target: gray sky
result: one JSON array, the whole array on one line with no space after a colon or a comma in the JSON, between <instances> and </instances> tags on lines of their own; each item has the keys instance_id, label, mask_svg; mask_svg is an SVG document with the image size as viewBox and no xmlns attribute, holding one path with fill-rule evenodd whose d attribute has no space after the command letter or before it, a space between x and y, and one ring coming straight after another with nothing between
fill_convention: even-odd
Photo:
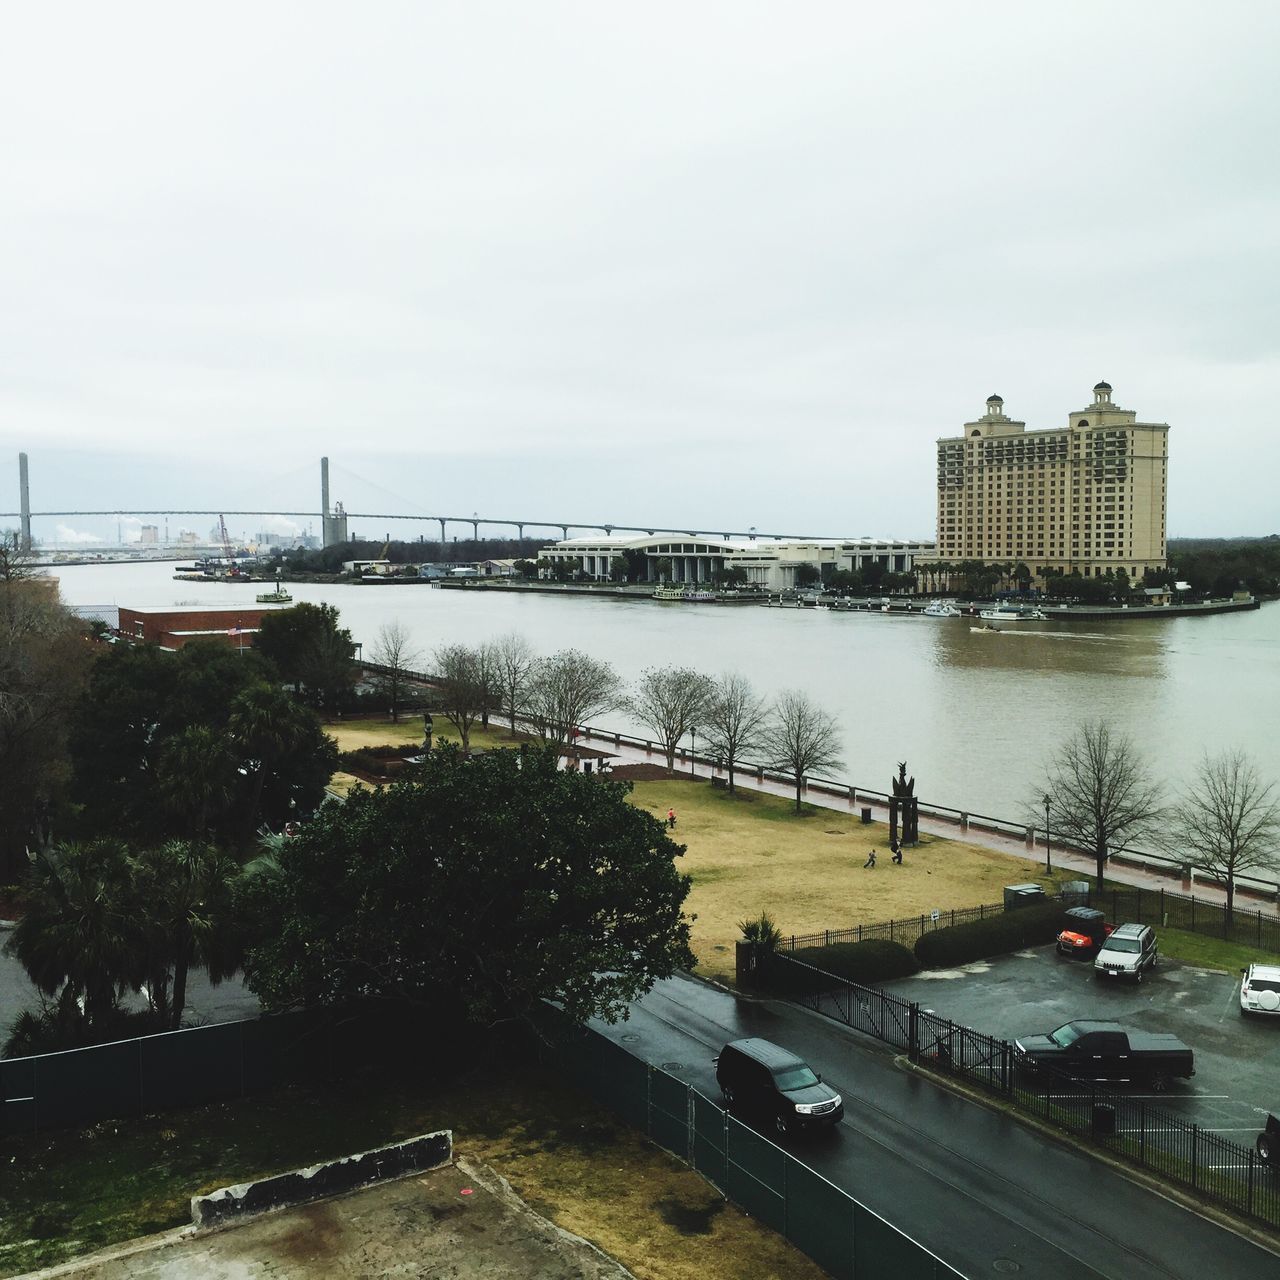
<instances>
[{"instance_id":1,"label":"gray sky","mask_svg":"<svg viewBox=\"0 0 1280 1280\"><path fill-rule=\"evenodd\" d=\"M1273 3L939 4L566 3L130 5L9 5L0 49L0 510L17 509L16 452L30 453L35 508L166 505L318 507L317 457L328 452L346 507L933 537L934 447L998 393L1031 428L1059 426L1104 377L1140 419L1171 423L1169 527L1173 536L1280 530L1278 100L1279 7Z\"/></svg>"}]
</instances>

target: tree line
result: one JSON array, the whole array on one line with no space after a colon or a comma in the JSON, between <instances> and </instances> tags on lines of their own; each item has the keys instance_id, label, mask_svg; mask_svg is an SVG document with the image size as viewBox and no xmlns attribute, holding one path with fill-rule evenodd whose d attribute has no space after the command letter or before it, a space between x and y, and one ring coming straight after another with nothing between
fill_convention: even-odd
<instances>
[{"instance_id":1,"label":"tree line","mask_svg":"<svg viewBox=\"0 0 1280 1280\"><path fill-rule=\"evenodd\" d=\"M1094 853L1097 886L1101 892L1110 856L1130 842L1144 840L1182 863L1199 865L1224 884L1228 925L1232 917L1237 878L1252 871L1277 871L1280 854L1280 793L1245 753L1234 748L1203 755L1187 788L1171 796L1131 737L1101 719L1087 722L1050 755L1041 790L1030 798L1030 813L1045 814L1049 835Z\"/></svg>"},{"instance_id":2,"label":"tree line","mask_svg":"<svg viewBox=\"0 0 1280 1280\"><path fill-rule=\"evenodd\" d=\"M802 690L785 690L772 701L757 693L743 676L730 672L714 678L684 666L668 665L646 669L630 689L607 662L571 648L540 657L522 634L511 633L477 645L447 643L430 654L431 707L456 728L464 751L469 753L475 725L487 726L491 712L502 715L513 734L522 723L560 750L570 745L582 727L608 712L626 712L651 731L672 770L680 741L700 734L706 754L723 762L732 792L739 765L748 758L794 778L796 811L800 810L804 777L819 771L842 769L840 731L835 718ZM378 676L393 713L411 669L423 659L409 643L402 624L384 626L372 651L383 670Z\"/></svg>"}]
</instances>

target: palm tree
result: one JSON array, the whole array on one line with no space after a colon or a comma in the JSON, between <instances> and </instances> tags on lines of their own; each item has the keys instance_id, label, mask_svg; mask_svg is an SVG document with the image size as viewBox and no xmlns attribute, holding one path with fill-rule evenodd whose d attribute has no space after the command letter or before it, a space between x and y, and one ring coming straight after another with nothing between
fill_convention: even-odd
<instances>
[{"instance_id":1,"label":"palm tree","mask_svg":"<svg viewBox=\"0 0 1280 1280\"><path fill-rule=\"evenodd\" d=\"M93 844L54 846L35 855L30 872L28 909L16 926L5 949L19 960L40 992L56 1001L57 1019L65 1028L81 1024L100 1029L115 1015L121 994L135 985L140 971L141 937L136 915L130 910L129 867L124 850L110 841Z\"/></svg>"},{"instance_id":2,"label":"palm tree","mask_svg":"<svg viewBox=\"0 0 1280 1280\"><path fill-rule=\"evenodd\" d=\"M252 773L252 793L245 814L245 831L250 834L258 827L265 783L280 761L298 746L306 732L306 712L284 690L265 684L246 689L233 701L229 725L230 734L247 758L246 766Z\"/></svg>"},{"instance_id":3,"label":"palm tree","mask_svg":"<svg viewBox=\"0 0 1280 1280\"><path fill-rule=\"evenodd\" d=\"M224 817L231 804L237 769L228 741L217 731L205 725L193 725L166 742L161 750L156 769L162 801L177 830L196 839L203 839Z\"/></svg>"},{"instance_id":4,"label":"palm tree","mask_svg":"<svg viewBox=\"0 0 1280 1280\"><path fill-rule=\"evenodd\" d=\"M239 931L235 924L233 907L234 887L242 871L236 859L211 846L185 841L170 841L132 859L138 918L148 940L147 959L154 1007L166 1017L171 1028L178 1029L185 1006L188 975L192 964L204 967L213 986L235 973L240 963ZM167 1008L153 996L157 986L162 993L172 974L172 999Z\"/></svg>"}]
</instances>

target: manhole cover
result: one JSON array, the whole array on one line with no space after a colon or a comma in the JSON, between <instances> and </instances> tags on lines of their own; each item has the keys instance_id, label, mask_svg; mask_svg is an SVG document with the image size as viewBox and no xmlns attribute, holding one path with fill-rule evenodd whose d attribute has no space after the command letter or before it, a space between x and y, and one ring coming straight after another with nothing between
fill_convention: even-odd
<instances>
[{"instance_id":1,"label":"manhole cover","mask_svg":"<svg viewBox=\"0 0 1280 1280\"><path fill-rule=\"evenodd\" d=\"M621 1040L626 1043L634 1043L639 1042L641 1038L638 1034L632 1033L626 1033L621 1036Z\"/></svg>"},{"instance_id":2,"label":"manhole cover","mask_svg":"<svg viewBox=\"0 0 1280 1280\"><path fill-rule=\"evenodd\" d=\"M662 1069L671 1072L677 1072L684 1069L684 1064L677 1062L665 1062L661 1064Z\"/></svg>"},{"instance_id":3,"label":"manhole cover","mask_svg":"<svg viewBox=\"0 0 1280 1280\"><path fill-rule=\"evenodd\" d=\"M1002 1258L998 1258L993 1263L993 1270L1003 1274L1011 1274L1019 1272L1022 1270L1021 1264L1012 1259Z\"/></svg>"}]
</instances>

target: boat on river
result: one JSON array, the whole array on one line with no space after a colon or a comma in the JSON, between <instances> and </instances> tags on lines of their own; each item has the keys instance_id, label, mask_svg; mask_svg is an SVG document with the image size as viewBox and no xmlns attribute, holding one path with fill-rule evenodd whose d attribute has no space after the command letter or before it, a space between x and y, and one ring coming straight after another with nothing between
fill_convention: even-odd
<instances>
[{"instance_id":1,"label":"boat on river","mask_svg":"<svg viewBox=\"0 0 1280 1280\"><path fill-rule=\"evenodd\" d=\"M933 618L951 618L963 616L961 612L951 601L932 601L923 611L923 616Z\"/></svg>"},{"instance_id":2,"label":"boat on river","mask_svg":"<svg viewBox=\"0 0 1280 1280\"><path fill-rule=\"evenodd\" d=\"M714 603L719 602L717 592L705 590L691 590L686 588L669 585L663 585L656 588L651 597L656 600L690 603Z\"/></svg>"},{"instance_id":3,"label":"boat on river","mask_svg":"<svg viewBox=\"0 0 1280 1280\"><path fill-rule=\"evenodd\" d=\"M1047 615L1039 609L1029 606L999 605L993 608L981 610L978 616L984 621L994 623L1017 623L1029 621L1047 621Z\"/></svg>"}]
</instances>

